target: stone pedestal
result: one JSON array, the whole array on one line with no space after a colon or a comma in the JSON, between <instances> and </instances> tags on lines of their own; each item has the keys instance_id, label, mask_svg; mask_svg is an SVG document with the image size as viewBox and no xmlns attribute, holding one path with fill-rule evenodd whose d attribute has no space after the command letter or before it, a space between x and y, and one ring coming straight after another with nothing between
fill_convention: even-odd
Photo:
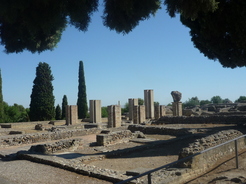
<instances>
[{"instance_id":1,"label":"stone pedestal","mask_svg":"<svg viewBox=\"0 0 246 184\"><path fill-rule=\"evenodd\" d=\"M130 99L128 99L129 109L129 120L133 120L134 119L133 116L134 118L133 111L134 106L136 106L138 105L138 99L132 98Z\"/></svg>"},{"instance_id":2,"label":"stone pedestal","mask_svg":"<svg viewBox=\"0 0 246 184\"><path fill-rule=\"evenodd\" d=\"M78 118L78 116L77 105L67 105L66 108L66 125L68 125L77 124Z\"/></svg>"},{"instance_id":3,"label":"stone pedestal","mask_svg":"<svg viewBox=\"0 0 246 184\"><path fill-rule=\"evenodd\" d=\"M146 118L144 117L146 117L145 110L145 106L143 105L139 105L141 106L134 106L133 111L134 116L133 121L134 124L139 124L145 122Z\"/></svg>"},{"instance_id":4,"label":"stone pedestal","mask_svg":"<svg viewBox=\"0 0 246 184\"><path fill-rule=\"evenodd\" d=\"M145 107L146 119L154 119L154 99L153 90L144 90L144 101Z\"/></svg>"},{"instance_id":5,"label":"stone pedestal","mask_svg":"<svg viewBox=\"0 0 246 184\"><path fill-rule=\"evenodd\" d=\"M90 100L90 123L101 123L101 100Z\"/></svg>"},{"instance_id":6,"label":"stone pedestal","mask_svg":"<svg viewBox=\"0 0 246 184\"><path fill-rule=\"evenodd\" d=\"M108 128L119 127L121 127L121 109L120 105L110 105L112 106L108 106Z\"/></svg>"},{"instance_id":7,"label":"stone pedestal","mask_svg":"<svg viewBox=\"0 0 246 184\"><path fill-rule=\"evenodd\" d=\"M182 102L173 102L172 104L173 112L173 116L182 116Z\"/></svg>"}]
</instances>

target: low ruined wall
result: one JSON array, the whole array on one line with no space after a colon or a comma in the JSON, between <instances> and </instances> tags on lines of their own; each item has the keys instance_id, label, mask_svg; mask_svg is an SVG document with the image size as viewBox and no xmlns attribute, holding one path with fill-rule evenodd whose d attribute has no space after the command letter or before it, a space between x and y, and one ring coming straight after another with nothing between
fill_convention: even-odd
<instances>
[{"instance_id":1,"label":"low ruined wall","mask_svg":"<svg viewBox=\"0 0 246 184\"><path fill-rule=\"evenodd\" d=\"M217 162L218 161L224 157L231 155L235 153L235 145L234 141L203 153L196 156L180 164L179 166L184 167L188 167L194 169L203 169L205 170L209 168L214 166ZM236 130L227 130L199 139L197 139L196 142L192 143L187 147L182 149L179 155L179 159L198 153L204 150L215 146L243 135L242 133ZM239 150L244 149L246 145L246 141L245 138L241 138L243 139L238 140L238 146Z\"/></svg>"},{"instance_id":2,"label":"low ruined wall","mask_svg":"<svg viewBox=\"0 0 246 184\"><path fill-rule=\"evenodd\" d=\"M163 124L239 124L243 123L242 124L246 122L246 116L229 116L221 115L218 115L214 116L191 116L193 117L182 116L178 117L166 116L161 117L160 119L155 122L152 123L158 125Z\"/></svg>"},{"instance_id":3,"label":"low ruined wall","mask_svg":"<svg viewBox=\"0 0 246 184\"><path fill-rule=\"evenodd\" d=\"M131 132L139 131L144 133L145 134L154 134L171 135L175 135L173 136L181 135L185 135L192 134L188 129L178 128L169 128L157 126L151 126L135 125L129 125L128 128Z\"/></svg>"},{"instance_id":4,"label":"low ruined wall","mask_svg":"<svg viewBox=\"0 0 246 184\"><path fill-rule=\"evenodd\" d=\"M12 135L2 136L0 139L0 147L12 146L25 144L29 144L39 142L43 142L47 141L63 139L86 135L92 134L96 134L100 133L101 130L96 128L92 128L90 129L82 129L66 130L62 130L54 132L38 133L27 134L21 135Z\"/></svg>"},{"instance_id":5,"label":"low ruined wall","mask_svg":"<svg viewBox=\"0 0 246 184\"><path fill-rule=\"evenodd\" d=\"M96 140L97 138L97 145L102 146L108 145L110 144L114 144L118 143L127 142L131 139L135 138L135 134L133 133L129 130L125 130L123 131L119 131L113 132L106 134L101 134L97 135Z\"/></svg>"},{"instance_id":6,"label":"low ruined wall","mask_svg":"<svg viewBox=\"0 0 246 184\"><path fill-rule=\"evenodd\" d=\"M83 139L68 139L66 140L62 140L55 142L51 144L42 144L31 146L30 150L28 151L33 152L44 154L49 154L61 151L71 151L76 149L82 144L81 141Z\"/></svg>"},{"instance_id":7,"label":"low ruined wall","mask_svg":"<svg viewBox=\"0 0 246 184\"><path fill-rule=\"evenodd\" d=\"M51 121L37 121L33 122L24 122L8 123L1 123L0 126L2 128L11 128L16 129L14 128L19 129L34 129L34 128L36 124L42 124L43 126L48 125L48 123ZM54 122L54 125L65 125L65 120L56 120L51 122Z\"/></svg>"}]
</instances>

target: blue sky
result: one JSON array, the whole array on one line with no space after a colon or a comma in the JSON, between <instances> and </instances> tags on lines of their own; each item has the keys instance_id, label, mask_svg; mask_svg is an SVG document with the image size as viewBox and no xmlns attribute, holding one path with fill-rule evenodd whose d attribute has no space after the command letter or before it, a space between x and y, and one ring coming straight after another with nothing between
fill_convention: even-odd
<instances>
[{"instance_id":1,"label":"blue sky","mask_svg":"<svg viewBox=\"0 0 246 184\"><path fill-rule=\"evenodd\" d=\"M35 72L39 62L45 62L49 64L55 79L53 82L55 100L55 105L61 104L63 95L67 95L69 105L75 105L77 101L78 85L78 75L79 61L83 60L87 91L87 100L95 99L102 101L102 106L106 106L116 104L120 101L121 105L125 104L129 98L144 98L144 89L154 89L154 101L158 101L160 104L165 105L172 102L171 91L177 90L182 93L182 101L184 102L190 98L196 96L201 100L211 99L211 97L218 95L223 98L228 98L233 101L242 96L246 96L245 91L246 87L243 82L246 77L246 72L245 67L236 69L224 68L220 65L218 61L209 60L202 55L193 45L190 39L189 30L180 23L179 18L170 18L163 7L154 17L140 23L133 31L126 35L119 34L104 27L101 19L102 11L94 12L92 20L87 32L81 32L72 27L68 26L64 32L61 40L57 47L52 51L46 51L39 54L33 54L27 51L17 54L7 54L3 52L4 47L0 45L0 65L2 76L2 88L4 101L11 105L15 103L29 107Z\"/></svg>"}]
</instances>

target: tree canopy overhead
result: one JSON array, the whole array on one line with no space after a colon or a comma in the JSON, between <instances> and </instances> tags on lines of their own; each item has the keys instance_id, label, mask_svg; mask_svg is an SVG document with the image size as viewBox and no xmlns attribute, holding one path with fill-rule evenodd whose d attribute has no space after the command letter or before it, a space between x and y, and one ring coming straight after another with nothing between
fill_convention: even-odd
<instances>
[{"instance_id":1,"label":"tree canopy overhead","mask_svg":"<svg viewBox=\"0 0 246 184\"><path fill-rule=\"evenodd\" d=\"M158 11L164 4L169 15L173 18L178 12L181 21L184 25L190 28L191 39L195 47L208 58L214 60L218 60L223 66L232 68L246 66L246 36L245 32L246 24L246 0L103 0L104 9L102 17L104 25L110 29L120 33L126 34L133 30L141 21L147 19ZM81 31L86 31L91 20L91 16L98 8L99 0L74 0L70 1L64 0L38 0L12 1L2 0L0 3L0 43L5 46L6 53L21 52L24 50L28 50L32 52L41 52L47 50L52 50L60 40L61 36L67 25L72 25Z\"/></svg>"}]
</instances>

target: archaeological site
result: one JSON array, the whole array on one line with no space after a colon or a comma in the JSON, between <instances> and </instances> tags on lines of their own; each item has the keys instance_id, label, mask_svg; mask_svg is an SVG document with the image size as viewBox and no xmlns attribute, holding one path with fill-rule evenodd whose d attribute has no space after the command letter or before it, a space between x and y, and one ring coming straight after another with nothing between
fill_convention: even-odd
<instances>
[{"instance_id":1,"label":"archaeological site","mask_svg":"<svg viewBox=\"0 0 246 184\"><path fill-rule=\"evenodd\" d=\"M14 123L0 123L0 155L3 160L27 160L59 168L95 178L112 183L143 183L162 184L205 183L246 183L246 140L245 136L246 130L246 103L209 104L182 109L182 94L177 91L170 92L173 99L172 106L154 105L154 90L144 90L144 105L138 105L138 98L128 98L129 112L122 115L120 105L111 105L107 106L108 118L101 118L101 100L90 100L89 105L90 119L78 119L77 105L68 105L66 111L66 120ZM235 171L239 175L226 175L223 170L218 171L224 175L216 175L208 182L200 178L224 166L225 170ZM228 165L229 161L234 163Z\"/></svg>"}]
</instances>

